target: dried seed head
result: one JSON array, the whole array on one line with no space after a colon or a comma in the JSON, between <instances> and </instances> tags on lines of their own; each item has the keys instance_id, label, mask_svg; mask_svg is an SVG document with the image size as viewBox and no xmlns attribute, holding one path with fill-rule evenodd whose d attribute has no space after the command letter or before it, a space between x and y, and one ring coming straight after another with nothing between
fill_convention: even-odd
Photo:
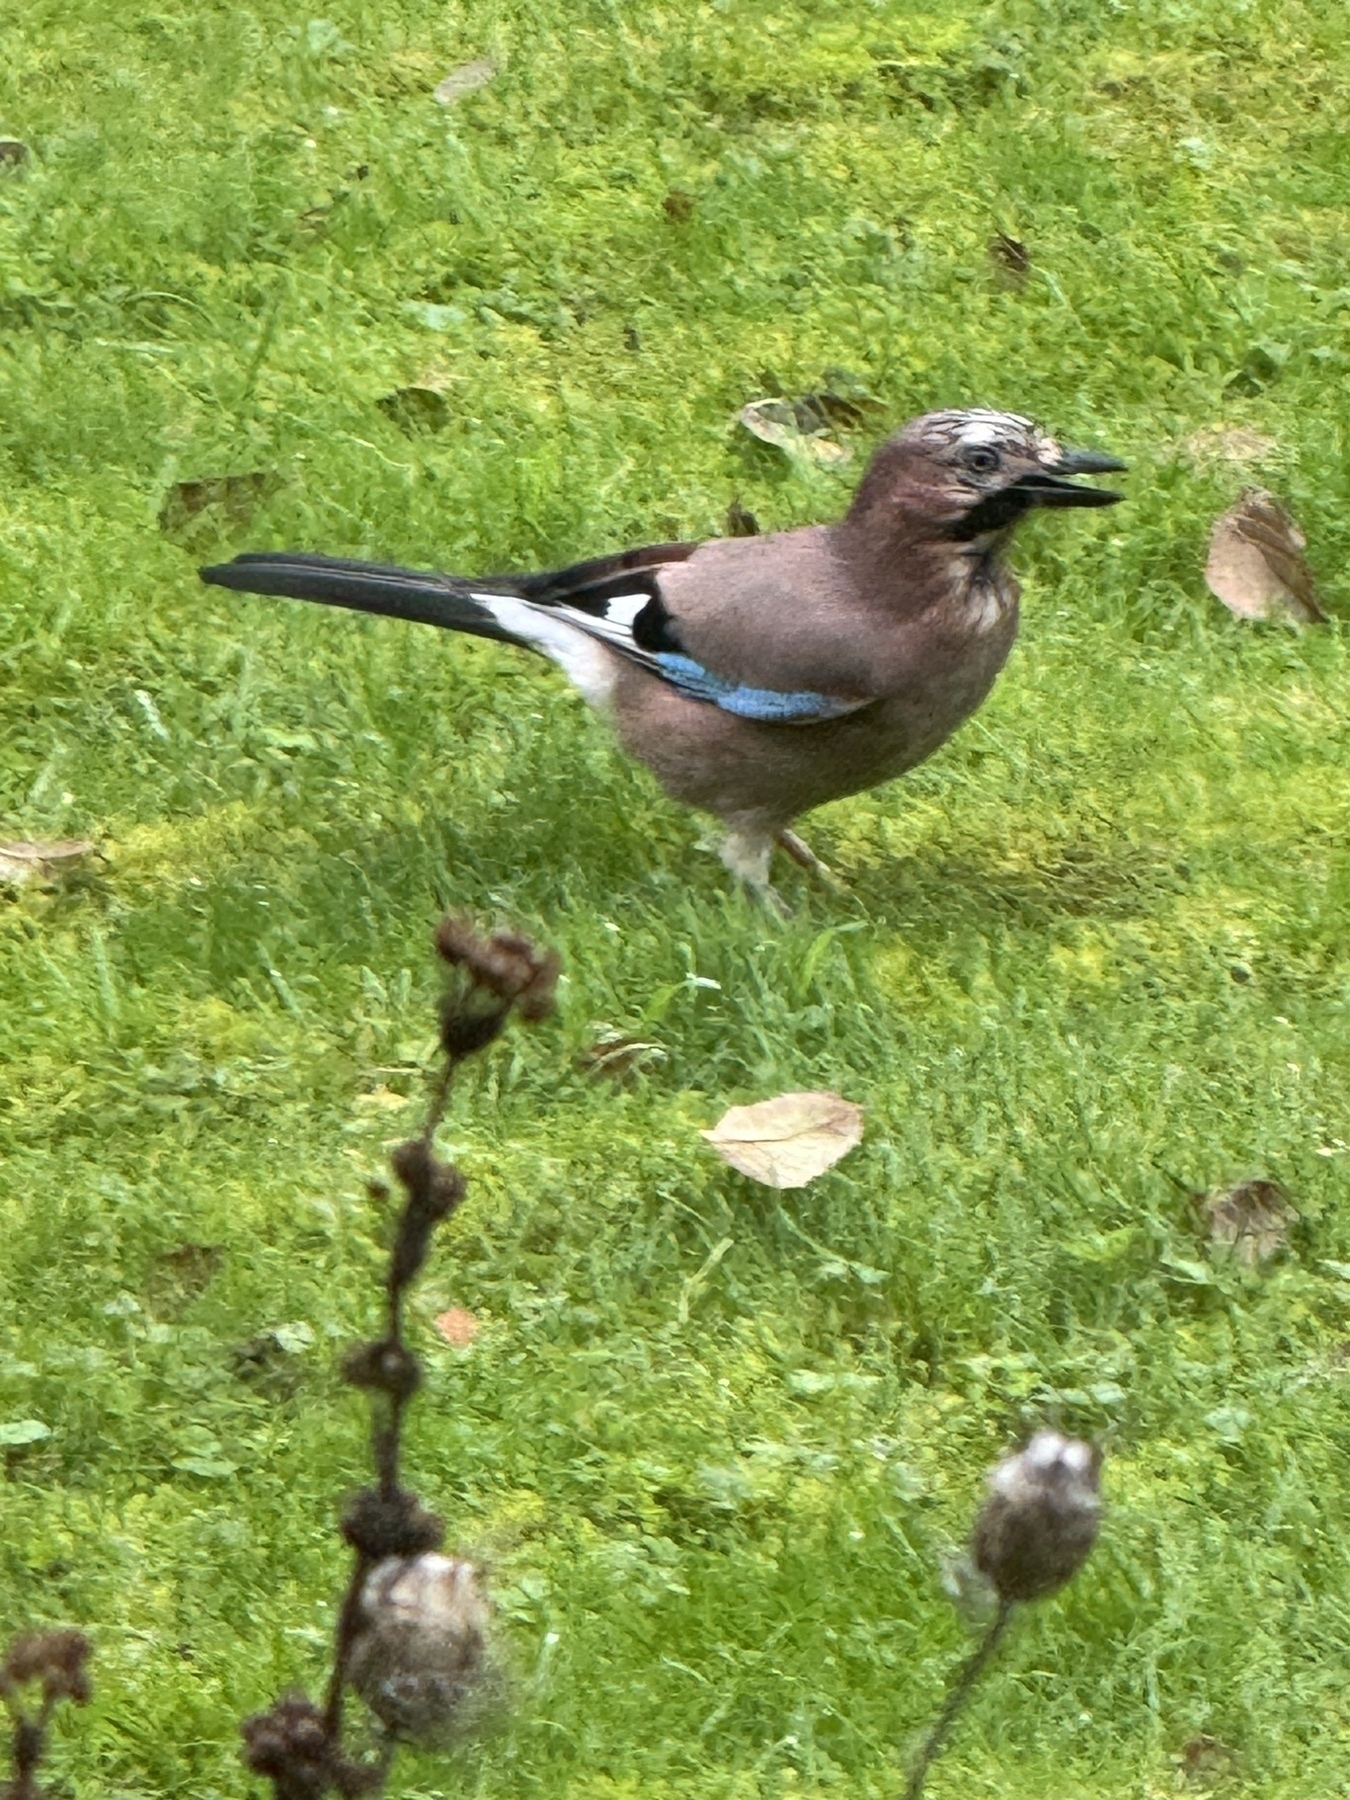
<instances>
[{"instance_id":1,"label":"dried seed head","mask_svg":"<svg viewBox=\"0 0 1350 1800\"><path fill-rule=\"evenodd\" d=\"M560 964L555 952L537 950L528 937L502 929L484 938L468 921L448 917L442 920L436 935L436 949L445 961L464 970L472 982L508 1004L516 1003L523 1018L539 1020L550 1012Z\"/></svg>"},{"instance_id":2,"label":"dried seed head","mask_svg":"<svg viewBox=\"0 0 1350 1800\"><path fill-rule=\"evenodd\" d=\"M349 1503L342 1520L342 1533L347 1542L371 1563L414 1557L438 1549L443 1539L444 1530L442 1520L423 1506L415 1493L400 1487L388 1495L373 1487L359 1491Z\"/></svg>"},{"instance_id":3,"label":"dried seed head","mask_svg":"<svg viewBox=\"0 0 1350 1800\"><path fill-rule=\"evenodd\" d=\"M439 1038L442 1049L449 1058L458 1060L482 1051L499 1036L509 1015L509 1003L489 998L485 1001L478 991L471 989L467 995L454 992L447 993L441 1002Z\"/></svg>"},{"instance_id":4,"label":"dried seed head","mask_svg":"<svg viewBox=\"0 0 1350 1800\"><path fill-rule=\"evenodd\" d=\"M556 953L539 951L524 935L502 930L483 936L468 920L448 917L441 922L436 935L436 950L457 972L441 1003L440 1034L441 1047L453 1062L484 1049L499 1035L513 1007L527 1022L542 1019L552 1010L554 990L560 966Z\"/></svg>"},{"instance_id":5,"label":"dried seed head","mask_svg":"<svg viewBox=\"0 0 1350 1800\"><path fill-rule=\"evenodd\" d=\"M22 1633L12 1641L0 1667L0 1692L12 1693L15 1687L34 1681L41 1682L44 1700L50 1702L67 1698L82 1705L91 1697L91 1686L86 1666L93 1646L81 1631L60 1628Z\"/></svg>"},{"instance_id":6,"label":"dried seed head","mask_svg":"<svg viewBox=\"0 0 1350 1800\"><path fill-rule=\"evenodd\" d=\"M374 1791L382 1783L377 1766L364 1766L348 1759L330 1736L323 1713L301 1694L279 1699L270 1710L247 1718L241 1726L247 1767L271 1780L277 1800L318 1800L335 1791L346 1799Z\"/></svg>"},{"instance_id":7,"label":"dried seed head","mask_svg":"<svg viewBox=\"0 0 1350 1800\"><path fill-rule=\"evenodd\" d=\"M369 1574L361 1593L361 1616L349 1664L351 1684L386 1727L400 1737L421 1742L445 1741L473 1719L489 1668L487 1641L490 1611L476 1567L464 1561L429 1552L411 1559L391 1558L379 1563Z\"/></svg>"},{"instance_id":8,"label":"dried seed head","mask_svg":"<svg viewBox=\"0 0 1350 1800\"><path fill-rule=\"evenodd\" d=\"M394 1171L405 1188L409 1202L416 1212L436 1222L449 1215L464 1197L467 1185L458 1170L436 1158L426 1143L420 1139L413 1139L396 1146L391 1158Z\"/></svg>"},{"instance_id":9,"label":"dried seed head","mask_svg":"<svg viewBox=\"0 0 1350 1800\"><path fill-rule=\"evenodd\" d=\"M324 1794L330 1789L331 1746L321 1713L312 1703L298 1696L278 1701L269 1711L249 1717L240 1726L245 1745L245 1761L251 1770L272 1779L281 1792Z\"/></svg>"},{"instance_id":10,"label":"dried seed head","mask_svg":"<svg viewBox=\"0 0 1350 1800\"><path fill-rule=\"evenodd\" d=\"M406 1190L407 1200L399 1222L391 1258L390 1281L397 1290L408 1286L426 1259L434 1227L456 1209L467 1191L467 1183L457 1169L437 1159L424 1139L414 1139L397 1146L392 1157L393 1170Z\"/></svg>"},{"instance_id":11,"label":"dried seed head","mask_svg":"<svg viewBox=\"0 0 1350 1800\"><path fill-rule=\"evenodd\" d=\"M989 1477L990 1495L977 1520L973 1536L974 1561L1004 1601L1030 1601L1054 1592L1077 1572L1093 1546L1100 1526L1100 1451L1093 1446L1046 1429L1036 1433L1024 1449L1000 1461Z\"/></svg>"}]
</instances>

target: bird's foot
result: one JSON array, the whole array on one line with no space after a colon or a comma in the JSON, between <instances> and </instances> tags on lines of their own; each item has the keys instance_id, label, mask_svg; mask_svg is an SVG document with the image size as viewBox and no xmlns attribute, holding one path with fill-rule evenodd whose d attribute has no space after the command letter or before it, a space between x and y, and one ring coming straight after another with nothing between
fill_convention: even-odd
<instances>
[{"instance_id":1,"label":"bird's foot","mask_svg":"<svg viewBox=\"0 0 1350 1800\"><path fill-rule=\"evenodd\" d=\"M777 834L776 842L793 861L803 868L829 882L836 882L837 878L827 864L823 862L800 836L790 829L785 829Z\"/></svg>"}]
</instances>

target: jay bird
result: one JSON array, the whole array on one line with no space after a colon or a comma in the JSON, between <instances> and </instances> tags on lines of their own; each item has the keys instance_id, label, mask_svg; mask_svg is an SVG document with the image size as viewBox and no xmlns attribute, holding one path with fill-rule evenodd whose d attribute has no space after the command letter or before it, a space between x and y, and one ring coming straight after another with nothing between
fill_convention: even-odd
<instances>
[{"instance_id":1,"label":"jay bird","mask_svg":"<svg viewBox=\"0 0 1350 1800\"><path fill-rule=\"evenodd\" d=\"M256 552L201 571L204 581L246 592L300 598L439 626L532 649L555 662L587 701L608 715L626 752L650 768L669 796L721 819L728 831L721 857L731 873L768 898L770 854L776 842L803 866L824 869L789 826L807 809L885 782L930 756L983 702L1011 650L1017 630L1019 586L1002 560L1014 526L1032 508L1109 506L1123 496L1069 478L1124 469L1110 456L1064 448L1035 422L1016 415L974 408L917 417L879 447L841 521L760 536L651 545L540 574L471 578L298 553Z\"/></svg>"}]
</instances>

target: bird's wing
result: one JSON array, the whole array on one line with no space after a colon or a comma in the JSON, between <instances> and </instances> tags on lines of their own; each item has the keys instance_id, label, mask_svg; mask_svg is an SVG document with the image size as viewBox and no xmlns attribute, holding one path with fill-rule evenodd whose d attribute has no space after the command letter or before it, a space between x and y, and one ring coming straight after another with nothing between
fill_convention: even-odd
<instances>
[{"instance_id":1,"label":"bird's wing","mask_svg":"<svg viewBox=\"0 0 1350 1800\"><path fill-rule=\"evenodd\" d=\"M884 665L893 648L894 622L890 609L878 606L864 589L854 567L839 553L829 528L803 527L758 537L709 540L688 559L663 571L659 588L685 653L705 669L770 692L811 689L856 710L886 691Z\"/></svg>"},{"instance_id":2,"label":"bird's wing","mask_svg":"<svg viewBox=\"0 0 1350 1800\"><path fill-rule=\"evenodd\" d=\"M565 624L610 648L685 695L746 719L772 723L807 724L837 719L870 703L868 698L846 698L805 688L787 690L763 687L718 674L687 654L677 623L661 596L661 568L688 560L699 545L680 543L634 550L549 574L515 580L516 598L479 592L472 596L508 629L524 633L518 607L546 616L551 625Z\"/></svg>"}]
</instances>

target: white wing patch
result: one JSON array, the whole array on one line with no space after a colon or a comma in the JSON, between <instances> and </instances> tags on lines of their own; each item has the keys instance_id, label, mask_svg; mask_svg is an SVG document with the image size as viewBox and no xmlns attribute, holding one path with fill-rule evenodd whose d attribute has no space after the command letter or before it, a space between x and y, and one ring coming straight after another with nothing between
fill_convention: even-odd
<instances>
[{"instance_id":1,"label":"white wing patch","mask_svg":"<svg viewBox=\"0 0 1350 1800\"><path fill-rule=\"evenodd\" d=\"M587 702L598 709L608 706L618 671L613 654L591 632L570 621L561 607L540 607L518 597L474 592L471 597L505 629L544 654L560 668ZM592 625L603 622L587 620Z\"/></svg>"},{"instance_id":2,"label":"white wing patch","mask_svg":"<svg viewBox=\"0 0 1350 1800\"><path fill-rule=\"evenodd\" d=\"M638 615L649 602L651 596L643 591L636 594L616 596L610 598L606 606L605 621L621 626L630 636L633 624Z\"/></svg>"},{"instance_id":3,"label":"white wing patch","mask_svg":"<svg viewBox=\"0 0 1350 1800\"><path fill-rule=\"evenodd\" d=\"M648 603L651 595L643 593L610 597L603 615L564 604L554 605L550 610L564 617L570 617L588 636L605 641L630 654L636 651L632 629L635 619Z\"/></svg>"}]
</instances>

